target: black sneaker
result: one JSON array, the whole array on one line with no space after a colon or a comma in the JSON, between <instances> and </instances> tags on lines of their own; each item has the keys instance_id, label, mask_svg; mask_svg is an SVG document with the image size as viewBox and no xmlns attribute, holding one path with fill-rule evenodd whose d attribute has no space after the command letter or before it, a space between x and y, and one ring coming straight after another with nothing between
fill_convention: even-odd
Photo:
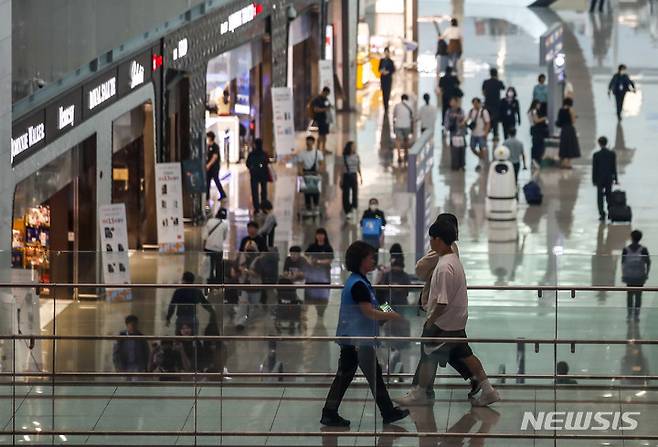
<instances>
[{"instance_id":1,"label":"black sneaker","mask_svg":"<svg viewBox=\"0 0 658 447\"><path fill-rule=\"evenodd\" d=\"M320 423L325 426L332 427L350 427L350 421L341 417L337 412L335 413L323 411Z\"/></svg>"},{"instance_id":2,"label":"black sneaker","mask_svg":"<svg viewBox=\"0 0 658 447\"><path fill-rule=\"evenodd\" d=\"M383 416L383 424L386 425L391 424L404 418L408 416L410 412L406 409L402 409L396 406L389 415Z\"/></svg>"}]
</instances>

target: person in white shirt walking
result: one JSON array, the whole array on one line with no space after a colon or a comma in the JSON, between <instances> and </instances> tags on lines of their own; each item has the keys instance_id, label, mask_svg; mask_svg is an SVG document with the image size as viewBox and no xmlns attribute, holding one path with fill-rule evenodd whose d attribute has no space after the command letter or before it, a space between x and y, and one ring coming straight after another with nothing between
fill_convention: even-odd
<instances>
[{"instance_id":1,"label":"person in white shirt walking","mask_svg":"<svg viewBox=\"0 0 658 447\"><path fill-rule=\"evenodd\" d=\"M404 159L406 162L407 156L407 151L414 121L414 114L413 109L407 94L403 94L401 97L401 101L394 107L393 113L394 129L396 137L396 144L398 156L398 163L402 163L403 161L402 153L404 153Z\"/></svg>"},{"instance_id":2,"label":"person in white shirt walking","mask_svg":"<svg viewBox=\"0 0 658 447\"><path fill-rule=\"evenodd\" d=\"M229 225L226 221L227 217L227 210L224 208L220 208L215 217L208 220L202 231L202 237L204 241L204 251L209 255L210 265L209 282L214 282L219 279L223 279L222 267L224 243L228 236Z\"/></svg>"},{"instance_id":3,"label":"person in white shirt walking","mask_svg":"<svg viewBox=\"0 0 658 447\"><path fill-rule=\"evenodd\" d=\"M425 132L428 129L434 131L437 115L438 112L436 107L430 104L430 95L426 92L423 97L425 104L421 106L418 112L418 119L420 122L421 134Z\"/></svg>"},{"instance_id":4,"label":"person in white shirt walking","mask_svg":"<svg viewBox=\"0 0 658 447\"><path fill-rule=\"evenodd\" d=\"M463 38L462 33L458 25L458 20L452 17L450 26L439 37L447 42L447 51L449 59L449 65L454 68L456 73L456 66L458 61L462 54L463 48Z\"/></svg>"},{"instance_id":5,"label":"person in white shirt walking","mask_svg":"<svg viewBox=\"0 0 658 447\"><path fill-rule=\"evenodd\" d=\"M443 338L467 338L465 329L468 318L468 299L465 273L458 255L453 252L452 245L457 237L457 230L450 222L443 220L433 224L429 230L431 248L439 255L438 263L432 275L430 290L426 306L427 318L423 328L422 337ZM427 387L433 382L438 365L445 367L449 361L460 359L466 365L478 387L470 392L468 396L473 406L487 406L500 400L500 395L491 385L480 361L473 353L467 342L426 342L421 344L425 354L418 366L418 384L408 394L397 401L403 406L427 404L431 401L427 394Z\"/></svg>"},{"instance_id":6,"label":"person in white shirt walking","mask_svg":"<svg viewBox=\"0 0 658 447\"><path fill-rule=\"evenodd\" d=\"M488 110L482 106L480 98L475 97L472 101L472 108L469 112L467 119L467 125L471 131L470 146L472 153L478 157L479 161L475 171L480 171L483 165L488 164L488 159L487 136L491 128L491 116Z\"/></svg>"}]
</instances>

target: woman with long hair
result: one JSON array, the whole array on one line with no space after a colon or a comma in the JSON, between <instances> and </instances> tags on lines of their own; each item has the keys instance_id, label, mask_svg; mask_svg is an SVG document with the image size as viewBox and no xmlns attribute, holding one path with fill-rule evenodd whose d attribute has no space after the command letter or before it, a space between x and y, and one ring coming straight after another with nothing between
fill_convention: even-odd
<instances>
[{"instance_id":1,"label":"woman with long hair","mask_svg":"<svg viewBox=\"0 0 658 447\"><path fill-rule=\"evenodd\" d=\"M543 103L537 99L533 99L527 113L529 121L531 125L530 132L532 140L531 152L532 166L536 168L539 168L545 152L545 138L549 135L548 122L547 118L543 112L544 108Z\"/></svg>"},{"instance_id":2,"label":"woman with long hair","mask_svg":"<svg viewBox=\"0 0 658 447\"><path fill-rule=\"evenodd\" d=\"M358 208L358 184L363 182L360 164L360 159L356 151L356 145L354 141L348 141L345 146L343 152L343 172L341 180L343 208L346 219L354 211Z\"/></svg>"}]
</instances>

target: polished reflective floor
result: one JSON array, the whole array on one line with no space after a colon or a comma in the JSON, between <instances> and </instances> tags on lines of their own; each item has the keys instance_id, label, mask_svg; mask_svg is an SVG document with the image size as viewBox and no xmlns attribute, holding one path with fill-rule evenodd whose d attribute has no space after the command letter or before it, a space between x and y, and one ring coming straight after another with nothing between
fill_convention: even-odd
<instances>
[{"instance_id":1,"label":"polished reflective floor","mask_svg":"<svg viewBox=\"0 0 658 447\"><path fill-rule=\"evenodd\" d=\"M542 206L529 207L521 197L516 222L488 223L485 211L487 175L475 171L476 158L468 153L465 172L450 172L447 153L438 124L435 135L435 156L429 191L432 218L440 212L454 212L460 220L460 250L470 285L621 285L620 255L632 227L644 231L644 243L652 252L658 238L658 208L656 200L658 156L653 143L658 126L658 106L650 99L658 96L658 58L658 15L653 1L621 2L603 13L587 14L585 3L558 2L554 10L481 5L475 2L420 0L419 7L419 71L398 71L391 100L395 104L403 92L418 98L428 91L436 103L434 55L436 35L431 20L456 14L464 26L465 46L459 68L466 100L481 95L481 85L491 67L497 67L504 83L517 89L523 112L527 109L537 74L547 70L539 65L539 36L555 23L563 23L568 78L574 87L574 98L582 157L574 162L574 170L546 168L536 173L521 171L519 184L535 179L545 192ZM540 299L535 292L472 291L468 332L470 337L519 339L546 338L602 340L594 345L535 346L527 343L473 344L489 374L553 374L556 361L567 361L580 386L553 389L550 378L518 384L509 378L501 389L504 401L489 410L472 411L458 380L443 378L433 408L417 408L392 431L520 433L522 411L640 411L638 435L655 435L655 396L648 380L591 378L587 375L651 376L658 358L654 345L623 345L604 342L628 339L658 339L657 293L644 293L642 313L627 319L626 293L546 294ZM18 410L16 429L39 427L73 430L209 430L267 432L319 432L319 414L328 386L327 379L296 379L280 383L236 384L224 386L170 387L85 386L56 388L54 405L49 386L20 387L13 401L10 389L0 389L0 423L10 430L12 406ZM360 237L358 218L347 222L342 212L339 179L342 146L349 140L356 141L365 180L359 191L359 216L374 196L387 217L381 264L391 243L400 242L406 254L406 271L412 274L415 257L414 206L418 196L405 192L407 167L396 162L391 117L384 114L377 83L358 91L359 108L356 114L338 114L337 131L330 136L321 219L302 219L296 212L303 202L295 190L295 171L283 161L278 165L279 181L270 189L279 223L276 240L283 259L289 245L310 245L317 226L325 227L336 253L331 280L338 285L344 278L340 262L348 245ZM43 302L33 331L61 335L109 335L122 330L125 315L138 314L145 335L174 335L163 321L172 290L134 290L130 302L81 301ZM262 341L226 343L228 373L271 371L280 364L283 372L334 373L339 351L334 343L291 341L270 344ZM331 436L321 437L198 437L198 444L287 445L498 445L503 446L584 445L656 445L657 440L543 440L406 438ZM245 309L220 306L221 295L210 293L220 316L222 333L228 335L334 335L339 291L332 290L325 313L313 306L304 306L300 326L279 326L272 306L251 306L245 330L237 330L234 316ZM590 165L597 136L607 135L619 161L620 182L633 209L633 225L599 223ZM177 283L183 271L202 272L200 229L187 227L188 253L179 257L137 252L130 258L133 282ZM112 371L112 342L66 342L57 342L56 371ZM235 166L228 187L232 249L244 234L250 207L247 173ZM369 391L361 383L349 391L341 413L353 421L352 432L383 430ZM418 359L418 348L412 342L394 352L384 348L379 356L386 370L402 374L407 383L390 385L393 396L404 393ZM619 62L627 64L639 92L628 96L622 123L617 123L613 101L607 97L607 85ZM119 438L74 435L54 438L55 443L188 444L195 442L188 436ZM53 362L52 345L42 342L36 359L26 354L25 369L51 371ZM411 323L403 335L418 335L423 320L414 307L418 294L411 293L404 314ZM530 139L526 116L522 113L519 134L528 155ZM15 439L21 443L51 442L50 438L28 436ZM200 309L200 328L207 326L208 316ZM658 277L652 272L647 285L658 285Z\"/></svg>"}]
</instances>

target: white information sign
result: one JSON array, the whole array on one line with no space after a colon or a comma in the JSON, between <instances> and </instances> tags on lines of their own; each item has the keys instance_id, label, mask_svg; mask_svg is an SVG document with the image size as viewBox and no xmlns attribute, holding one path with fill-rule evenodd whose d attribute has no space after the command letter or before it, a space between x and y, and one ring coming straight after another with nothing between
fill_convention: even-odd
<instances>
[{"instance_id":1,"label":"white information sign","mask_svg":"<svg viewBox=\"0 0 658 447\"><path fill-rule=\"evenodd\" d=\"M293 154L295 146L295 139L294 118L292 89L288 87L277 87L271 89L272 95L273 118L275 142L277 153L280 156Z\"/></svg>"},{"instance_id":2,"label":"white information sign","mask_svg":"<svg viewBox=\"0 0 658 447\"><path fill-rule=\"evenodd\" d=\"M177 253L184 252L184 233L182 201L182 186L181 167L180 163L157 163L155 167L156 187L157 233L160 252Z\"/></svg>"},{"instance_id":3,"label":"white information sign","mask_svg":"<svg viewBox=\"0 0 658 447\"><path fill-rule=\"evenodd\" d=\"M319 60L319 75L320 91L326 87L330 88L329 100L332 106L330 113L331 115L330 119L330 123L336 123L335 108L334 68L332 60Z\"/></svg>"},{"instance_id":4,"label":"white information sign","mask_svg":"<svg viewBox=\"0 0 658 447\"><path fill-rule=\"evenodd\" d=\"M130 278L126 213L124 203L106 205L99 207L99 217L101 248L101 257L104 283L111 285L130 284ZM109 300L128 300L132 298L130 288L107 288L106 292Z\"/></svg>"}]
</instances>

